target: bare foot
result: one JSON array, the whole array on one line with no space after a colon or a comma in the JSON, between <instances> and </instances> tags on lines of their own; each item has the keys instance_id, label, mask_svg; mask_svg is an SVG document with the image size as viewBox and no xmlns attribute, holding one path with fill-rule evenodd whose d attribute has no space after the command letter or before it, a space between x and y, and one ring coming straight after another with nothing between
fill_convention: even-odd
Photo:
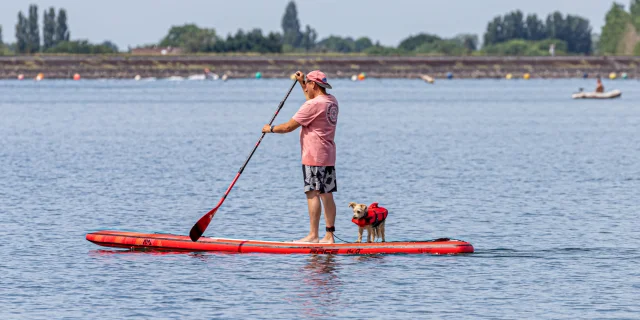
<instances>
[{"instance_id":1,"label":"bare foot","mask_svg":"<svg viewBox=\"0 0 640 320\"><path fill-rule=\"evenodd\" d=\"M319 243L324 243L331 244L335 243L334 238L332 233L327 233L324 238L319 241Z\"/></svg>"},{"instance_id":2,"label":"bare foot","mask_svg":"<svg viewBox=\"0 0 640 320\"><path fill-rule=\"evenodd\" d=\"M293 242L302 242L313 243L317 243L319 242L319 238L316 236L309 235L299 240Z\"/></svg>"}]
</instances>

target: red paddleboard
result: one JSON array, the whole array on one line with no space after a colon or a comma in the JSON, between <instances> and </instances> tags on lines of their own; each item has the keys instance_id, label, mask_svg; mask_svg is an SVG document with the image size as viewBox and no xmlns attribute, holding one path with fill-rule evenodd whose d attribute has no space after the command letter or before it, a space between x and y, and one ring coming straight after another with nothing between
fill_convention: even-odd
<instances>
[{"instance_id":1,"label":"red paddleboard","mask_svg":"<svg viewBox=\"0 0 640 320\"><path fill-rule=\"evenodd\" d=\"M469 243L464 241L445 238L425 241L397 242L353 243L320 244L295 242L260 241L202 237L195 243L188 236L156 233L143 233L105 230L89 233L85 236L87 240L101 246L123 248L134 250L164 251L205 252L252 253L290 254L349 254L353 255L364 254L450 254L473 253L475 248Z\"/></svg>"}]
</instances>

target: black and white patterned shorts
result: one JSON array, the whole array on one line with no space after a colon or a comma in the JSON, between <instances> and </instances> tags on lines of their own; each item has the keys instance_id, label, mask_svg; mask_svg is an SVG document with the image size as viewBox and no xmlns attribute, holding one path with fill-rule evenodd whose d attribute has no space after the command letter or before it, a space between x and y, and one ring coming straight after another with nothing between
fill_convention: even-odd
<instances>
[{"instance_id":1,"label":"black and white patterned shorts","mask_svg":"<svg viewBox=\"0 0 640 320\"><path fill-rule=\"evenodd\" d=\"M305 193L309 191L317 190L322 194L327 193L331 193L337 191L337 185L335 167L333 166L314 166L302 165L302 168L304 180L304 189Z\"/></svg>"}]
</instances>

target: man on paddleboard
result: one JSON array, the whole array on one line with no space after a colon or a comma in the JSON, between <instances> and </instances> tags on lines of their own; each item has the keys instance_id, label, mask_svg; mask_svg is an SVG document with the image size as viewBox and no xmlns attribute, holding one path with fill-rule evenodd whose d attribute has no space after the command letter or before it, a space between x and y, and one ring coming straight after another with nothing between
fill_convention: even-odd
<instances>
[{"instance_id":1,"label":"man on paddleboard","mask_svg":"<svg viewBox=\"0 0 640 320\"><path fill-rule=\"evenodd\" d=\"M265 125L262 130L263 133L289 133L301 126L300 138L304 187L307 200L310 219L310 231L308 235L297 241L306 242L334 243L333 235L335 228L336 207L332 193L337 191L337 186L335 166L336 156L336 148L334 140L339 109L337 100L334 96L327 93L325 89L332 89L328 82L325 74L318 69L307 74L306 79L301 71L296 72L296 78L300 84L307 100L288 122L276 126ZM321 240L319 236L319 222L323 205L326 224L326 234Z\"/></svg>"}]
</instances>

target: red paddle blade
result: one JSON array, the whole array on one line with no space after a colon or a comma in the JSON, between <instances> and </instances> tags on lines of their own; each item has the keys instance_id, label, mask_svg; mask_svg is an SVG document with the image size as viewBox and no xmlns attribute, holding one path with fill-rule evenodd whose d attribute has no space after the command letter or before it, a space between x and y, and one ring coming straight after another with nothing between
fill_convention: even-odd
<instances>
[{"instance_id":1,"label":"red paddle blade","mask_svg":"<svg viewBox=\"0 0 640 320\"><path fill-rule=\"evenodd\" d=\"M214 208L214 209L210 211L198 220L198 221L192 228L189 235L192 241L195 242L201 237L207 228L211 221L218 208Z\"/></svg>"}]
</instances>

